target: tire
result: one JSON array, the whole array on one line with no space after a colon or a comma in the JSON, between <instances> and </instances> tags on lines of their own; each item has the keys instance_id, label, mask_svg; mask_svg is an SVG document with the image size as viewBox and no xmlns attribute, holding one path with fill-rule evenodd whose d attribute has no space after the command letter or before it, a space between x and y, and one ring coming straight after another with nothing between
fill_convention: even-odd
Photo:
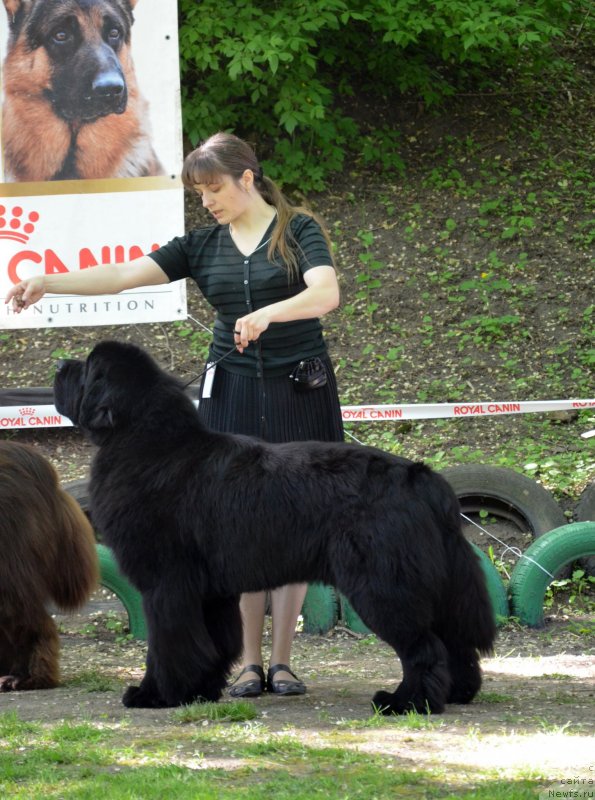
<instances>
[{"instance_id":1,"label":"tire","mask_svg":"<svg viewBox=\"0 0 595 800\"><path fill-rule=\"evenodd\" d=\"M319 583L314 583L309 585L302 608L303 628L305 633L322 635L326 633L336 624L338 616L338 605L335 593L332 587Z\"/></svg>"},{"instance_id":2,"label":"tire","mask_svg":"<svg viewBox=\"0 0 595 800\"><path fill-rule=\"evenodd\" d=\"M595 481L586 486L580 496L575 509L574 517L575 521L580 522L595 521ZM588 575L595 576L595 557L591 557L580 561L580 565Z\"/></svg>"},{"instance_id":3,"label":"tire","mask_svg":"<svg viewBox=\"0 0 595 800\"><path fill-rule=\"evenodd\" d=\"M74 481L67 484L63 485L63 489L71 495L79 504L84 512L89 516L89 483L87 479L82 479L80 480Z\"/></svg>"},{"instance_id":4,"label":"tire","mask_svg":"<svg viewBox=\"0 0 595 800\"><path fill-rule=\"evenodd\" d=\"M514 523L527 525L531 533L537 537L548 531L565 524L566 518L553 496L543 487L535 481L511 469L478 464L467 464L444 468L441 472L453 488L459 499L463 513L476 512L484 509L495 516L499 516Z\"/></svg>"},{"instance_id":5,"label":"tire","mask_svg":"<svg viewBox=\"0 0 595 800\"><path fill-rule=\"evenodd\" d=\"M509 603L506 588L495 566L486 554L477 546L471 543L473 549L479 559L484 576L493 611L494 619L497 625L503 624L509 616ZM363 622L346 598L340 595L341 618L347 627L355 632L368 634L372 632Z\"/></svg>"},{"instance_id":6,"label":"tire","mask_svg":"<svg viewBox=\"0 0 595 800\"><path fill-rule=\"evenodd\" d=\"M575 520L579 522L586 521L595 521L595 482L592 482L585 487L579 498L575 511Z\"/></svg>"},{"instance_id":7,"label":"tire","mask_svg":"<svg viewBox=\"0 0 595 800\"><path fill-rule=\"evenodd\" d=\"M100 583L116 595L124 606L128 614L130 631L135 638L146 640L147 636L146 623L142 607L142 601L140 593L135 589L121 573L115 561L112 551L104 545L98 544L97 548L100 570Z\"/></svg>"},{"instance_id":8,"label":"tire","mask_svg":"<svg viewBox=\"0 0 595 800\"><path fill-rule=\"evenodd\" d=\"M486 585L491 602L495 621L498 626L508 619L510 613L507 593L506 588L496 568L486 553L473 543L471 545L479 559L482 570L486 581Z\"/></svg>"},{"instance_id":9,"label":"tire","mask_svg":"<svg viewBox=\"0 0 595 800\"><path fill-rule=\"evenodd\" d=\"M90 512L89 485L88 479L81 479L64 485L63 489L71 495L78 503L87 516L90 522L94 524ZM94 526L96 541L101 542L102 538L100 534Z\"/></svg>"},{"instance_id":10,"label":"tire","mask_svg":"<svg viewBox=\"0 0 595 800\"><path fill-rule=\"evenodd\" d=\"M348 600L343 595L339 595L340 619L349 630L362 634L371 634L372 632L365 624L357 613L353 608Z\"/></svg>"},{"instance_id":11,"label":"tire","mask_svg":"<svg viewBox=\"0 0 595 800\"><path fill-rule=\"evenodd\" d=\"M507 535L522 552L534 539L551 530L567 523L567 519L551 493L534 480L511 469L479 464L464 464L443 469L441 473L451 485L459 500L462 513L468 516L484 511L494 518L498 526L504 525L504 533L492 539L470 525L464 525L465 535L486 551L492 545L495 551L498 547L498 538L508 546ZM489 528L482 524L490 534ZM522 541L519 547L519 536Z\"/></svg>"},{"instance_id":12,"label":"tire","mask_svg":"<svg viewBox=\"0 0 595 800\"><path fill-rule=\"evenodd\" d=\"M543 603L546 591L552 580L552 575L556 575L562 567L576 560L595 554L595 522L588 521L567 524L541 535L525 552L525 557L521 558L513 570L508 588L511 612L521 623L530 627L541 627L544 623Z\"/></svg>"}]
</instances>

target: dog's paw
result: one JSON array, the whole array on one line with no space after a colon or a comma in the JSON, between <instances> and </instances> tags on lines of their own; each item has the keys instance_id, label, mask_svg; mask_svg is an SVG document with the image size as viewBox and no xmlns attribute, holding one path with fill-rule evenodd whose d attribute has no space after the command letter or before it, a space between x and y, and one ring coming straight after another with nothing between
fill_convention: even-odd
<instances>
[{"instance_id":1,"label":"dog's paw","mask_svg":"<svg viewBox=\"0 0 595 800\"><path fill-rule=\"evenodd\" d=\"M122 702L126 707L133 708L162 708L168 706L161 697L153 692L148 691L141 686L129 686L123 695Z\"/></svg>"},{"instance_id":2,"label":"dog's paw","mask_svg":"<svg viewBox=\"0 0 595 800\"><path fill-rule=\"evenodd\" d=\"M0 692L6 692L15 691L19 689L19 684L21 679L17 676L13 675L5 675L0 677Z\"/></svg>"},{"instance_id":3,"label":"dog's paw","mask_svg":"<svg viewBox=\"0 0 595 800\"><path fill-rule=\"evenodd\" d=\"M401 715L409 713L428 714L435 714L444 712L444 703L435 701L430 702L427 698L419 697L405 697L398 689L396 693L391 693L384 691L377 691L372 700L372 707L375 713L379 713L386 716L394 715Z\"/></svg>"},{"instance_id":4,"label":"dog's paw","mask_svg":"<svg viewBox=\"0 0 595 800\"><path fill-rule=\"evenodd\" d=\"M393 709L393 694L385 691L377 691L372 700L372 707L375 714L383 714L381 715L389 716L395 713L400 713Z\"/></svg>"},{"instance_id":5,"label":"dog's paw","mask_svg":"<svg viewBox=\"0 0 595 800\"><path fill-rule=\"evenodd\" d=\"M450 691L447 700L448 703L457 704L470 704L480 688L474 683L468 686L462 685L455 685Z\"/></svg>"}]
</instances>

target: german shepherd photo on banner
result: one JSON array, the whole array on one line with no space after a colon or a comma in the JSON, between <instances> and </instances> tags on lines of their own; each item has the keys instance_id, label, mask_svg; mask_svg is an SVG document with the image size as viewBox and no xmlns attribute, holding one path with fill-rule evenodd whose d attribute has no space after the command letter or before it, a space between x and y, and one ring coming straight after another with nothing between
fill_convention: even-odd
<instances>
[{"instance_id":1,"label":"german shepherd photo on banner","mask_svg":"<svg viewBox=\"0 0 595 800\"><path fill-rule=\"evenodd\" d=\"M149 131L148 105L139 92L131 55L131 31L134 19L133 10L138 0L3 0L8 16L8 45L2 69L3 89L2 134L5 181L15 182L138 177L161 175L165 172L152 147Z\"/></svg>"}]
</instances>

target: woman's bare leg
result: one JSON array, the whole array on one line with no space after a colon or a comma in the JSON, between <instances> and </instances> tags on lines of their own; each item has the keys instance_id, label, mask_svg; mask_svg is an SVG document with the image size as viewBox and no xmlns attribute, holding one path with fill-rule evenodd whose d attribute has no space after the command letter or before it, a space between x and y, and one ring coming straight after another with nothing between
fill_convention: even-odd
<instances>
[{"instance_id":1,"label":"woman's bare leg","mask_svg":"<svg viewBox=\"0 0 595 800\"><path fill-rule=\"evenodd\" d=\"M272 647L270 665L285 664L291 667L291 649L294 638L297 620L302 608L308 586L304 584L290 584L271 591L272 633ZM275 674L275 681L284 680L295 680L290 674L284 671L280 671Z\"/></svg>"}]
</instances>

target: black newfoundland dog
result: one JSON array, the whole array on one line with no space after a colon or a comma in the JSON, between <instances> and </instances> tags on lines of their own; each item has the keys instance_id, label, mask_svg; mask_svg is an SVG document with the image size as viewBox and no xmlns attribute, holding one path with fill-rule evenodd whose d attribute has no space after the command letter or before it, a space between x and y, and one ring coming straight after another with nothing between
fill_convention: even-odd
<instances>
[{"instance_id":1,"label":"black newfoundland dog","mask_svg":"<svg viewBox=\"0 0 595 800\"><path fill-rule=\"evenodd\" d=\"M55 379L56 406L99 447L91 469L90 494L93 522L113 551L123 572L141 593L148 629L147 669L140 686L129 686L122 700L127 707L170 707L199 700L218 701L231 668L241 655L242 639L239 594L269 589L294 582L324 582L340 590L370 629L394 648L402 663L403 679L395 692L377 691L372 704L384 713L442 712L446 703L469 703L482 685L478 653L490 652L495 636L493 612L478 558L462 534L458 500L446 481L423 465L362 445L310 442L271 445L255 438L213 432L205 427L179 381L161 370L147 353L131 344L109 341L98 344L85 361L62 361Z\"/></svg>"}]
</instances>

